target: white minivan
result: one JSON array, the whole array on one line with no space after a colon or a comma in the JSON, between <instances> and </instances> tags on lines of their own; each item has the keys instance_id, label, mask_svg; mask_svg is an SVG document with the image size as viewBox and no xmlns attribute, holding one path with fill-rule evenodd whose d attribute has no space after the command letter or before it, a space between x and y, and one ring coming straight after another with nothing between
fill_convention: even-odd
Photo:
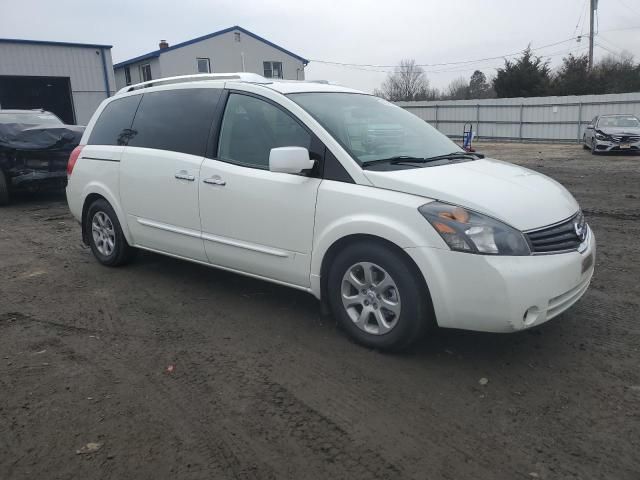
<instances>
[{"instance_id":1,"label":"white minivan","mask_svg":"<svg viewBox=\"0 0 640 480\"><path fill-rule=\"evenodd\" d=\"M137 248L152 251L308 291L322 301L348 333L361 344L381 349L400 349L420 338L430 325L490 332L514 332L541 324L569 308L586 292L594 271L595 239L574 197L556 181L531 170L464 151L422 119L382 99L351 89L324 83L283 81L242 73L167 78L126 87L100 105L69 160L67 195L70 210L81 224L83 239L100 263L113 267L127 262Z\"/></svg>"}]
</instances>

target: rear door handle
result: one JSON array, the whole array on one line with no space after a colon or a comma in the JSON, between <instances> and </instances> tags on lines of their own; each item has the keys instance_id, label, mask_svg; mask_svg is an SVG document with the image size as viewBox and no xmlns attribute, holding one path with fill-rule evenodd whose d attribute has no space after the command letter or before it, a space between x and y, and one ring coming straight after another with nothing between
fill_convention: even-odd
<instances>
[{"instance_id":1,"label":"rear door handle","mask_svg":"<svg viewBox=\"0 0 640 480\"><path fill-rule=\"evenodd\" d=\"M227 183L218 176L212 176L214 177L207 178L203 180L203 182L212 185L225 186L226 184Z\"/></svg>"},{"instance_id":2,"label":"rear door handle","mask_svg":"<svg viewBox=\"0 0 640 480\"><path fill-rule=\"evenodd\" d=\"M178 172L173 176L177 179L191 181L195 181L195 176L191 175L190 176L186 170L182 170Z\"/></svg>"}]
</instances>

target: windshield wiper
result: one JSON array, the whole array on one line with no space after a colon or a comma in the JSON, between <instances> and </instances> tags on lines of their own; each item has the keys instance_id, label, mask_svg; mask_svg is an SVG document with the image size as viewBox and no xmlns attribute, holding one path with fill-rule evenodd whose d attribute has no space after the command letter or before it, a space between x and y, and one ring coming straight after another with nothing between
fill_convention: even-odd
<instances>
[{"instance_id":1,"label":"windshield wiper","mask_svg":"<svg viewBox=\"0 0 640 480\"><path fill-rule=\"evenodd\" d=\"M459 151L453 152L447 154L430 157L426 158L425 161L432 161L452 159L473 157L479 159L486 158L483 154L476 153L474 152Z\"/></svg>"},{"instance_id":2,"label":"windshield wiper","mask_svg":"<svg viewBox=\"0 0 640 480\"><path fill-rule=\"evenodd\" d=\"M446 153L443 155L437 155L434 157L429 157L424 159L428 162L432 162L438 160L452 160L458 158L466 158L470 157L479 158L484 158L484 155L482 153L466 152L452 152L450 153Z\"/></svg>"},{"instance_id":3,"label":"windshield wiper","mask_svg":"<svg viewBox=\"0 0 640 480\"><path fill-rule=\"evenodd\" d=\"M362 166L365 167L375 164L385 163L396 164L406 162L424 162L426 159L423 157L417 157L401 155L385 158L366 161L362 163Z\"/></svg>"},{"instance_id":4,"label":"windshield wiper","mask_svg":"<svg viewBox=\"0 0 640 480\"><path fill-rule=\"evenodd\" d=\"M452 152L447 154L430 157L417 157L402 155L390 157L389 158L377 159L363 162L361 167L365 168L371 165L382 163L388 163L393 165L411 163L425 163L442 160L450 160L462 158L476 158L480 159L485 158L483 154L471 152L460 151L458 152Z\"/></svg>"}]
</instances>

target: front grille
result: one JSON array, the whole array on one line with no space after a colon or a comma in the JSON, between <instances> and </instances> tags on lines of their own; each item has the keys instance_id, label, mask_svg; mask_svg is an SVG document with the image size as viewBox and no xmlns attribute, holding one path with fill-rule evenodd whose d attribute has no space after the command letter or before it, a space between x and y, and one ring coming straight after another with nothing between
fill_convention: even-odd
<instances>
[{"instance_id":1,"label":"front grille","mask_svg":"<svg viewBox=\"0 0 640 480\"><path fill-rule=\"evenodd\" d=\"M560 223L533 231L526 232L526 236L530 244L532 253L554 253L577 250L581 243L585 240L587 232L587 226L583 214L580 212L571 218Z\"/></svg>"},{"instance_id":2,"label":"front grille","mask_svg":"<svg viewBox=\"0 0 640 480\"><path fill-rule=\"evenodd\" d=\"M635 143L639 141L640 141L640 135L610 135L611 138L614 142L619 143Z\"/></svg>"}]
</instances>

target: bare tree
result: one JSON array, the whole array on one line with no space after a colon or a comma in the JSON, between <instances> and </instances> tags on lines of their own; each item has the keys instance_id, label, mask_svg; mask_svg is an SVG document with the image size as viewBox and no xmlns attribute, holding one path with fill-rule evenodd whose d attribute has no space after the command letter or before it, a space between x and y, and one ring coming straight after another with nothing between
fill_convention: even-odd
<instances>
[{"instance_id":1,"label":"bare tree","mask_svg":"<svg viewBox=\"0 0 640 480\"><path fill-rule=\"evenodd\" d=\"M448 86L445 95L447 99L457 100L466 99L470 98L470 89L469 84L464 77L460 77L453 80Z\"/></svg>"},{"instance_id":2,"label":"bare tree","mask_svg":"<svg viewBox=\"0 0 640 480\"><path fill-rule=\"evenodd\" d=\"M429 82L423 69L415 64L415 60L411 59L406 59L401 61L399 66L395 68L394 72L389 74L381 86L381 88L373 93L390 101L411 101L432 99L436 93L429 88Z\"/></svg>"}]
</instances>

